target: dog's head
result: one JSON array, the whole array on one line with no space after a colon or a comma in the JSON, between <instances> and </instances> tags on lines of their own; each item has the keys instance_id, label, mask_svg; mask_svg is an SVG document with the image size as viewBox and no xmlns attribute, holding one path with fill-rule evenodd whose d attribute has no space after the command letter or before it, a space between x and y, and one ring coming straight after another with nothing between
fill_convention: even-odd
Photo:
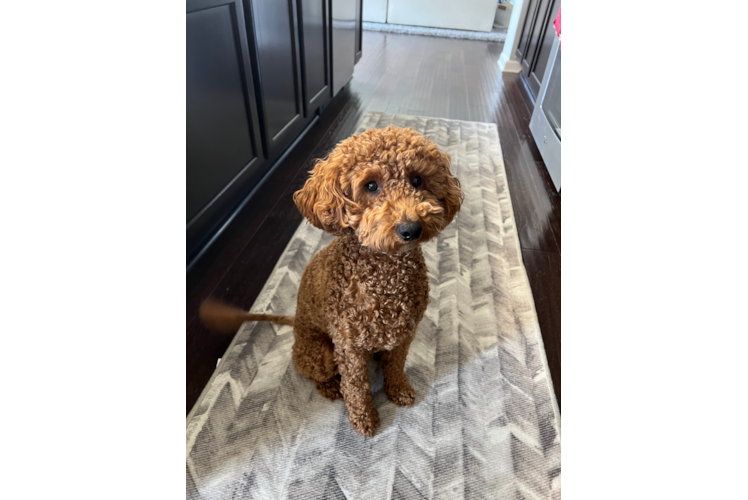
<instances>
[{"instance_id":1,"label":"dog's head","mask_svg":"<svg viewBox=\"0 0 748 500\"><path fill-rule=\"evenodd\" d=\"M318 162L302 189L294 194L294 200L301 213L315 226L337 236L354 231L362 245L384 252L395 252L412 248L437 236L452 220L460 208L464 196L458 180L450 171L450 156L439 151L436 145L410 128L388 127L384 129L372 129L342 141L327 158Z\"/></svg>"}]
</instances>

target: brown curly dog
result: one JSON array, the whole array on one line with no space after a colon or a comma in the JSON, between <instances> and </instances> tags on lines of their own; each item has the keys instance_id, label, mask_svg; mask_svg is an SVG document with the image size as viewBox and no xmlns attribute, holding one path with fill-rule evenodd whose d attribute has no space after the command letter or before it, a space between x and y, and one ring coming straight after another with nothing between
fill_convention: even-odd
<instances>
[{"instance_id":1,"label":"brown curly dog","mask_svg":"<svg viewBox=\"0 0 748 500\"><path fill-rule=\"evenodd\" d=\"M341 142L326 159L318 162L302 189L294 194L294 200L300 211L313 225L339 237L313 257L302 276L295 317L249 314L242 310L208 301L201 307L201 317L206 325L216 330L235 333L244 321L263 320L292 325L294 330L293 360L300 374L314 381L320 393L331 400L343 398L352 428L366 436L373 436L379 423L379 417L372 398L367 363L375 353L380 353L387 397L398 406L411 406L416 396L404 372L405 358L430 299L427 269L420 245L438 235L451 221L460 208L464 196L457 178L450 173L450 155L440 152L435 144L411 129L387 128L369 130Z\"/></svg>"}]
</instances>

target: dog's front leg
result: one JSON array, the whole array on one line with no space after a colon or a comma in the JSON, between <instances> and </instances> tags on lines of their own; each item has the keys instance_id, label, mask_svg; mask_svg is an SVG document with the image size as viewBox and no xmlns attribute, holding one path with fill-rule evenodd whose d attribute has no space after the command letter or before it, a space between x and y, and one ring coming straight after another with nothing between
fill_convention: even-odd
<instances>
[{"instance_id":1,"label":"dog's front leg","mask_svg":"<svg viewBox=\"0 0 748 500\"><path fill-rule=\"evenodd\" d=\"M368 354L352 348L343 348L344 352L338 354L338 366L341 377L340 389L349 414L349 421L354 430L365 436L372 437L379 424L379 417L372 397L367 363L369 358Z\"/></svg>"},{"instance_id":2,"label":"dog's front leg","mask_svg":"<svg viewBox=\"0 0 748 500\"><path fill-rule=\"evenodd\" d=\"M404 371L404 366L406 358L412 338L402 344L389 351L383 351L381 355L381 360L384 377L384 388L389 400L399 406L406 406L410 407L415 400L416 393L410 384Z\"/></svg>"}]
</instances>

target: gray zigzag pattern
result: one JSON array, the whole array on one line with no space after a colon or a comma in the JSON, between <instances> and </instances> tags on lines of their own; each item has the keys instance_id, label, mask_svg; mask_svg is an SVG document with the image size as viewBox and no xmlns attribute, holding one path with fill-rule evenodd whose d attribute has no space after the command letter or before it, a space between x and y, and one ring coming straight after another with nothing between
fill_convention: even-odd
<instances>
[{"instance_id":1,"label":"gray zigzag pattern","mask_svg":"<svg viewBox=\"0 0 748 500\"><path fill-rule=\"evenodd\" d=\"M429 273L432 299L407 358L406 372L418 395L415 407L400 409L389 402L382 390L382 372L376 362L370 365L374 396L382 423L375 438L365 438L351 429L343 402L322 399L311 382L300 376L291 362L292 328L264 323L245 323L222 361L187 425L187 498L328 499L472 499L477 498L560 499L560 440L555 402L551 393L532 296L522 262L496 125L492 124L367 112L357 132L390 125L408 126L428 136L453 157L453 165L467 196L461 212L438 239L423 246ZM253 311L294 314L298 283L307 261L333 238L304 222L295 234L253 307Z\"/></svg>"}]
</instances>

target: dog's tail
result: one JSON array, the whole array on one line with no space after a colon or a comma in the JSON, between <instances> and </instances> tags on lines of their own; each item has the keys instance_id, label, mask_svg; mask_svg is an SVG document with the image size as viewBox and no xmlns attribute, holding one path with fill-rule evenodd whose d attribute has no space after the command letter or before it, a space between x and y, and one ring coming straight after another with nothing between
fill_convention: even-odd
<instances>
[{"instance_id":1,"label":"dog's tail","mask_svg":"<svg viewBox=\"0 0 748 500\"><path fill-rule=\"evenodd\" d=\"M218 302L211 299L206 299L202 304L199 311L199 316L204 325L215 332L221 333L232 334L236 333L244 322L249 321L267 321L279 324L294 326L294 316L286 316L262 314L253 314L236 307Z\"/></svg>"}]
</instances>

